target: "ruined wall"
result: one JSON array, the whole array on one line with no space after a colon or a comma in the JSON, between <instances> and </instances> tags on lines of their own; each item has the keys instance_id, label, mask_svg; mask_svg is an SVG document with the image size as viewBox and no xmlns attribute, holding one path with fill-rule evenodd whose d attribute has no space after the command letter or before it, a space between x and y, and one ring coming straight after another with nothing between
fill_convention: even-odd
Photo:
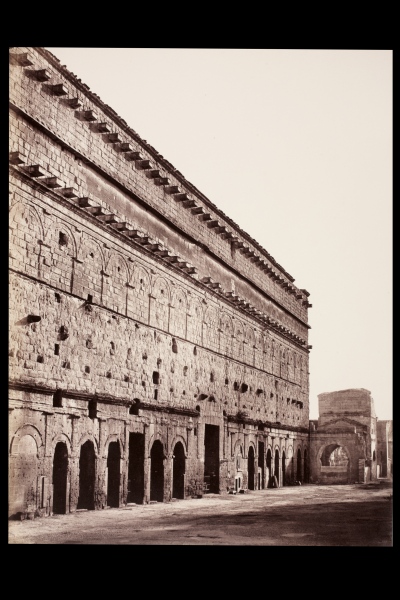
<instances>
[{"instance_id":1,"label":"ruined wall","mask_svg":"<svg viewBox=\"0 0 400 600\"><path fill-rule=\"evenodd\" d=\"M266 453L279 457L280 481L294 479L299 447L303 462L308 462L308 292L294 287L293 280L272 257L223 214L162 157L45 50L20 48L11 50L10 77L10 326L9 349L10 375L10 512L31 512L31 506L48 514L56 501L67 510L75 510L93 490L94 508L107 506L118 488L119 503L127 501L134 457L130 451L130 434L143 435L143 500L148 502L160 482L163 500L169 500L184 479L184 496L192 495L209 464L211 471L218 456L217 491L226 491L239 471L246 487L249 468L254 485L267 486ZM83 490L82 471L89 473L92 488ZM185 468L177 456L183 447Z\"/></svg>"}]
</instances>

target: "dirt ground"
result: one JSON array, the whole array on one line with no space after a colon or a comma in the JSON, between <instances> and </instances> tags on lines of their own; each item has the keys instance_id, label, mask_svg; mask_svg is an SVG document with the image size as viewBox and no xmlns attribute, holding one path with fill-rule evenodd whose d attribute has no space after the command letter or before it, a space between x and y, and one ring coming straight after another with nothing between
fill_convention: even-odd
<instances>
[{"instance_id":1,"label":"dirt ground","mask_svg":"<svg viewBox=\"0 0 400 600\"><path fill-rule=\"evenodd\" d=\"M153 503L146 505L130 505L121 508L98 511L79 511L71 514L21 521L9 521L9 544L148 545L284 546L393 546L392 482L382 480L374 484L326 486L310 485L256 491L235 495L221 495L209 494L200 499L180 500L167 503Z\"/></svg>"}]
</instances>

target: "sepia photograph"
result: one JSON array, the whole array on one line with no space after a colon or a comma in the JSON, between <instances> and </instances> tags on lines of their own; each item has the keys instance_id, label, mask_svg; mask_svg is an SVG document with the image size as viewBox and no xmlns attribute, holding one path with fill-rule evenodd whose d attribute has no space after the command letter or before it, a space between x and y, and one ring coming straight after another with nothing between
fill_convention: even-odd
<instances>
[{"instance_id":1,"label":"sepia photograph","mask_svg":"<svg viewBox=\"0 0 400 600\"><path fill-rule=\"evenodd\" d=\"M266 546L393 547L393 360L392 355L393 49L116 48L96 47L9 47L9 128L8 545Z\"/></svg>"}]
</instances>

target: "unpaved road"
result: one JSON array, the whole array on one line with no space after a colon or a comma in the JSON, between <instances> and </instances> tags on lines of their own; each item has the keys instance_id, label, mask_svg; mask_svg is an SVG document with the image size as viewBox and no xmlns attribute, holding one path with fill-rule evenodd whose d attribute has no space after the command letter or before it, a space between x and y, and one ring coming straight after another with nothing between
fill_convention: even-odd
<instances>
[{"instance_id":1,"label":"unpaved road","mask_svg":"<svg viewBox=\"0 0 400 600\"><path fill-rule=\"evenodd\" d=\"M375 484L361 485L320 486L312 485L255 491L238 495L208 495L201 499L194 499L144 505L131 505L123 508L81 512L23 521L9 521L9 544L182 545L269 546L393 546L392 533L392 487L390 482L383 481Z\"/></svg>"}]
</instances>

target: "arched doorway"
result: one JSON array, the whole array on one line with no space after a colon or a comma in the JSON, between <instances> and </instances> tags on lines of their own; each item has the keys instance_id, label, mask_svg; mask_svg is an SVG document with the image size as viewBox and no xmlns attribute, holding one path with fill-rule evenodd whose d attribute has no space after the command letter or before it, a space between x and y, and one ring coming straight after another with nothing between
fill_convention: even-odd
<instances>
[{"instance_id":1,"label":"arched doorway","mask_svg":"<svg viewBox=\"0 0 400 600\"><path fill-rule=\"evenodd\" d=\"M320 459L321 463L319 475L319 482L323 484L347 484L349 480L350 464L349 457L345 448L336 443L332 443L324 447Z\"/></svg>"},{"instance_id":2,"label":"arched doorway","mask_svg":"<svg viewBox=\"0 0 400 600\"><path fill-rule=\"evenodd\" d=\"M66 444L63 442L58 442L55 448L53 463L53 507L52 512L55 514L66 514L67 510L67 486L68 464L68 452Z\"/></svg>"},{"instance_id":3,"label":"arched doorway","mask_svg":"<svg viewBox=\"0 0 400 600\"><path fill-rule=\"evenodd\" d=\"M298 449L297 454L297 466L296 479L298 482L302 482L303 481L302 472L302 460L301 451L302 450Z\"/></svg>"},{"instance_id":4,"label":"arched doorway","mask_svg":"<svg viewBox=\"0 0 400 600\"><path fill-rule=\"evenodd\" d=\"M307 451L305 448L304 453L304 483L308 483L309 481L309 468Z\"/></svg>"},{"instance_id":5,"label":"arched doorway","mask_svg":"<svg viewBox=\"0 0 400 600\"><path fill-rule=\"evenodd\" d=\"M36 509L37 503L37 490L38 458L37 460L38 449L37 444L33 436L26 434L20 438L15 455L11 457L10 465L9 486L9 507L10 515L20 512L30 512Z\"/></svg>"},{"instance_id":6,"label":"arched doorway","mask_svg":"<svg viewBox=\"0 0 400 600\"><path fill-rule=\"evenodd\" d=\"M274 477L275 475L277 482L279 487L280 481L279 475L280 465L280 460L279 453L278 449L276 449L275 454Z\"/></svg>"},{"instance_id":7,"label":"arched doorway","mask_svg":"<svg viewBox=\"0 0 400 600\"><path fill-rule=\"evenodd\" d=\"M120 447L118 441L110 442L108 450L107 467L107 505L110 507L119 507L120 479L120 461L121 457L120 452Z\"/></svg>"},{"instance_id":8,"label":"arched doorway","mask_svg":"<svg viewBox=\"0 0 400 600\"><path fill-rule=\"evenodd\" d=\"M163 502L164 498L164 452L162 443L157 439L153 444L150 455L151 461L150 486L150 500L153 501Z\"/></svg>"},{"instance_id":9,"label":"arched doorway","mask_svg":"<svg viewBox=\"0 0 400 600\"><path fill-rule=\"evenodd\" d=\"M266 457L266 461L267 481L267 485L270 486L270 481L272 474L272 470L271 472L272 466L272 456L271 451L269 448L267 451Z\"/></svg>"},{"instance_id":10,"label":"arched doorway","mask_svg":"<svg viewBox=\"0 0 400 600\"><path fill-rule=\"evenodd\" d=\"M255 472L254 465L254 450L252 446L250 446L248 452L248 489L250 490L254 490L254 476Z\"/></svg>"},{"instance_id":11,"label":"arched doorway","mask_svg":"<svg viewBox=\"0 0 400 600\"><path fill-rule=\"evenodd\" d=\"M184 499L184 487L185 465L185 455L183 446L181 442L177 442L174 448L173 455L173 487L172 494L173 498L180 499Z\"/></svg>"},{"instance_id":12,"label":"arched doorway","mask_svg":"<svg viewBox=\"0 0 400 600\"><path fill-rule=\"evenodd\" d=\"M283 451L282 454L282 486L285 486L286 480L286 458L285 451Z\"/></svg>"},{"instance_id":13,"label":"arched doorway","mask_svg":"<svg viewBox=\"0 0 400 600\"><path fill-rule=\"evenodd\" d=\"M77 508L82 509L94 510L95 475L95 456L94 445L92 441L88 440L81 447L79 465L79 494Z\"/></svg>"}]
</instances>

